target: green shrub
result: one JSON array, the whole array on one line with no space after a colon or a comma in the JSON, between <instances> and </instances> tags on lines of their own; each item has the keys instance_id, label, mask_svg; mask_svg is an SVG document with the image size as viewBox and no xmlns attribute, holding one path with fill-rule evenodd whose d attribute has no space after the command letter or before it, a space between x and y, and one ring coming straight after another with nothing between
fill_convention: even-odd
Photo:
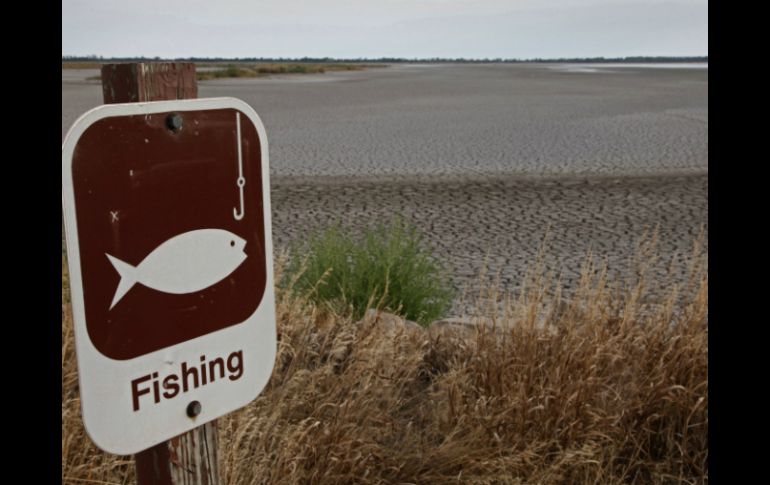
<instances>
[{"instance_id":1,"label":"green shrub","mask_svg":"<svg viewBox=\"0 0 770 485\"><path fill-rule=\"evenodd\" d=\"M380 225L372 230L368 230L358 239L344 233L337 227L312 235L304 245L293 247L293 258L285 274L284 285L291 281L294 289L308 293L311 299L318 303L327 303L339 311L341 306L352 311L355 318L361 318L369 307L377 307L397 314L426 326L432 321L444 315L450 308L454 294L445 270L424 245L418 230L399 219L387 225Z\"/></svg>"}]
</instances>

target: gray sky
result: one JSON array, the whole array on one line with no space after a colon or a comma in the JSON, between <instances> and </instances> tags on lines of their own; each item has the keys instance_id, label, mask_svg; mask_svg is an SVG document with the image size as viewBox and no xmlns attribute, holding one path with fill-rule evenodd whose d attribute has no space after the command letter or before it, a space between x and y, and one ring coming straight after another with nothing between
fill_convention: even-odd
<instances>
[{"instance_id":1,"label":"gray sky","mask_svg":"<svg viewBox=\"0 0 770 485\"><path fill-rule=\"evenodd\" d=\"M708 0L316 0L62 0L62 55L201 57L398 57L533 58L653 55L708 55Z\"/></svg>"}]
</instances>

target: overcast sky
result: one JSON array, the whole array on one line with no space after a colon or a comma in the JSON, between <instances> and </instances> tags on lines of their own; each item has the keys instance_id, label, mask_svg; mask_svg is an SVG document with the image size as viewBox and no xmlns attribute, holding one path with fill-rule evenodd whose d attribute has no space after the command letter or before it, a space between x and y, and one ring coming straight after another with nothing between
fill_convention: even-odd
<instances>
[{"instance_id":1,"label":"overcast sky","mask_svg":"<svg viewBox=\"0 0 770 485\"><path fill-rule=\"evenodd\" d=\"M62 55L140 56L169 58L182 57L391 57L419 58L434 57L494 58L617 57L640 55L670 56L708 55L708 0L307 0L62 0Z\"/></svg>"}]
</instances>

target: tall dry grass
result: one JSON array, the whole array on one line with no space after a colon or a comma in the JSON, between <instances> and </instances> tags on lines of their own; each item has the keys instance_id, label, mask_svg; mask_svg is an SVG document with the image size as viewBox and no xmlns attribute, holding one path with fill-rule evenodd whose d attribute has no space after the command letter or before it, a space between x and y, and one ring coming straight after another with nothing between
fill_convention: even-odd
<instances>
[{"instance_id":1,"label":"tall dry grass","mask_svg":"<svg viewBox=\"0 0 770 485\"><path fill-rule=\"evenodd\" d=\"M359 323L313 306L306 298L280 289L277 296L279 346L273 377L261 396L248 406L220 420L220 456L223 483L452 483L507 484L702 483L708 481L708 437L707 322L708 300L707 254L697 253L688 283L671 287L670 299L649 304L644 301L646 280L641 273L633 287L610 286L602 266L588 261L578 295L568 301L561 299L557 285L536 268L519 299L502 302L492 288L483 298L490 303L479 315L488 324L476 327L442 325L423 331L405 326L387 327L371 314ZM100 453L88 440L81 425L69 311L65 307L63 324L62 471L65 483L132 483L132 461Z\"/></svg>"}]
</instances>

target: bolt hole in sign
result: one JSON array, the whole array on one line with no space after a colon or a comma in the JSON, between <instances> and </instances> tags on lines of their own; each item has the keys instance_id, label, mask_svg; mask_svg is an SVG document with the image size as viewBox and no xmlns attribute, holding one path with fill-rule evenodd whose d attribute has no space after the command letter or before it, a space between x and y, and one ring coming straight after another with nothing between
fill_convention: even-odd
<instances>
[{"instance_id":1,"label":"bolt hole in sign","mask_svg":"<svg viewBox=\"0 0 770 485\"><path fill-rule=\"evenodd\" d=\"M276 356L276 335L270 214L268 149L265 130L256 112L243 101L231 98L204 99L105 105L91 110L76 121L66 137L62 149L62 193L83 420L90 438L104 451L124 455L139 452L246 405L258 395L269 380Z\"/></svg>"}]
</instances>

